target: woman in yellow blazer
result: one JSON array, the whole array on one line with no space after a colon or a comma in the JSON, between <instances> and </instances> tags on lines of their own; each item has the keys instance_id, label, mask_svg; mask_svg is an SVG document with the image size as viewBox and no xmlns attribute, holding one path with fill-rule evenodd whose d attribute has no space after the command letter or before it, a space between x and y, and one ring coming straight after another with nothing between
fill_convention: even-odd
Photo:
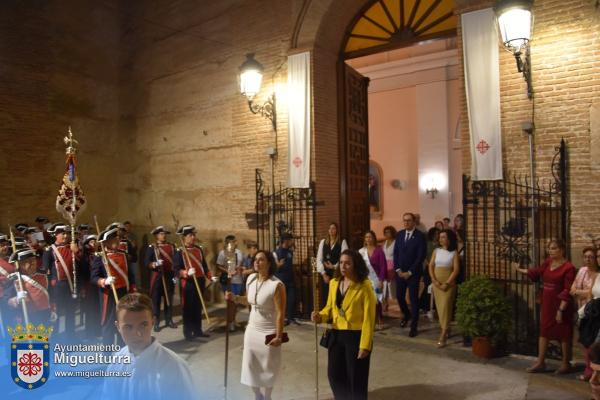
<instances>
[{"instance_id":1,"label":"woman in yellow blazer","mask_svg":"<svg viewBox=\"0 0 600 400\"><path fill-rule=\"evenodd\" d=\"M312 320L317 323L329 322L333 325L328 342L328 377L335 399L353 400L367 399L369 367L375 321L376 297L371 283L368 278L369 272L363 258L358 252L349 249L342 252L340 259L339 269L341 276L331 280L329 293L326 306L318 313L312 312Z\"/></svg>"}]
</instances>

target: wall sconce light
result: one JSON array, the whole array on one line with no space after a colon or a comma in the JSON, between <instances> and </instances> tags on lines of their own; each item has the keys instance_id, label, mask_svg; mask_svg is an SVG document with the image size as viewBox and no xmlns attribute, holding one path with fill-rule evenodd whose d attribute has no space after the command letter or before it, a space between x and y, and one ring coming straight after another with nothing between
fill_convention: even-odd
<instances>
[{"instance_id":1,"label":"wall sconce light","mask_svg":"<svg viewBox=\"0 0 600 400\"><path fill-rule=\"evenodd\" d=\"M271 120L274 131L276 131L276 102L275 93L271 94L268 98L262 105L254 104L253 100L260 90L262 81L264 67L254 59L254 53L247 53L245 62L240 67L240 88L241 94L247 97L250 111L254 114L259 114L268 119Z\"/></svg>"},{"instance_id":2,"label":"wall sconce light","mask_svg":"<svg viewBox=\"0 0 600 400\"><path fill-rule=\"evenodd\" d=\"M527 84L527 95L530 100L533 94L531 75L531 69L529 43L531 36L533 21L533 17L532 10L533 0L499 0L494 7L498 25L501 34L504 47L514 55L516 62L518 71L523 74L524 79Z\"/></svg>"},{"instance_id":3,"label":"wall sconce light","mask_svg":"<svg viewBox=\"0 0 600 400\"><path fill-rule=\"evenodd\" d=\"M419 179L419 188L422 190L433 199L442 191L447 187L447 176L441 173L433 171L428 173L423 174Z\"/></svg>"},{"instance_id":4,"label":"wall sconce light","mask_svg":"<svg viewBox=\"0 0 600 400\"><path fill-rule=\"evenodd\" d=\"M439 192L437 188L435 187L430 188L426 189L426 194L431 196L432 199L435 199L436 194Z\"/></svg>"},{"instance_id":5,"label":"wall sconce light","mask_svg":"<svg viewBox=\"0 0 600 400\"><path fill-rule=\"evenodd\" d=\"M407 185L405 181L402 181L398 179L394 179L391 181L391 185L394 189L403 190L405 189Z\"/></svg>"}]
</instances>

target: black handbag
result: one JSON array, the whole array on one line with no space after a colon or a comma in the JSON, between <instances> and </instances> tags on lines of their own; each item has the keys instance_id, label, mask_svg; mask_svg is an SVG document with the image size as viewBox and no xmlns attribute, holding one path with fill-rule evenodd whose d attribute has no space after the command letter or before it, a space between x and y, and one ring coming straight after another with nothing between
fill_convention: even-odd
<instances>
[{"instance_id":1,"label":"black handbag","mask_svg":"<svg viewBox=\"0 0 600 400\"><path fill-rule=\"evenodd\" d=\"M328 349L331 348L334 342L334 334L332 329L327 328L323 333L321 338L320 341L320 346L321 346Z\"/></svg>"}]
</instances>

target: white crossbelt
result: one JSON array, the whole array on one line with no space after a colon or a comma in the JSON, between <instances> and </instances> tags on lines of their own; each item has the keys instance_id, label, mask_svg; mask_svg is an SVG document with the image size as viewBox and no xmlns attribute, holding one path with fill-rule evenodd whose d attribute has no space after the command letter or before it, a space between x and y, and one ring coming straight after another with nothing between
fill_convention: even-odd
<instances>
[{"instance_id":1,"label":"white crossbelt","mask_svg":"<svg viewBox=\"0 0 600 400\"><path fill-rule=\"evenodd\" d=\"M166 252L160 247L157 246L162 257L168 260L171 265L173 265L173 261L170 255Z\"/></svg>"},{"instance_id":2,"label":"white crossbelt","mask_svg":"<svg viewBox=\"0 0 600 400\"><path fill-rule=\"evenodd\" d=\"M42 285L38 282L36 281L32 278L26 275L22 274L21 277L24 281L33 286L42 292L48 300L49 302L49 295L47 289Z\"/></svg>"},{"instance_id":3,"label":"white crossbelt","mask_svg":"<svg viewBox=\"0 0 600 400\"><path fill-rule=\"evenodd\" d=\"M127 274L124 273L124 270L123 272L117 263L116 263L111 259L107 257L110 264L125 281L126 283L127 292L129 292L129 282Z\"/></svg>"},{"instance_id":4,"label":"white crossbelt","mask_svg":"<svg viewBox=\"0 0 600 400\"><path fill-rule=\"evenodd\" d=\"M58 250L55 244L50 247L52 248L55 255L61 265L64 272L67 278L68 282L71 292L73 292L73 285L70 274L67 267L64 259ZM73 265L73 268L75 268L75 265Z\"/></svg>"}]
</instances>

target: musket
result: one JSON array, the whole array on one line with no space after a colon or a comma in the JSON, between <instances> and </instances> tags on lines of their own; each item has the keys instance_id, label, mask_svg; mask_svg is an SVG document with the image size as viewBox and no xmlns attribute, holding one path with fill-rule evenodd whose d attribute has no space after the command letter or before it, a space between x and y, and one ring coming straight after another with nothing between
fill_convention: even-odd
<instances>
[{"instance_id":1,"label":"musket","mask_svg":"<svg viewBox=\"0 0 600 400\"><path fill-rule=\"evenodd\" d=\"M311 260L312 269L313 287L313 308L315 313L319 313L319 274L317 268L317 262L315 257L312 257ZM319 399L319 387L318 351L319 346L318 329L318 324L314 321L315 341L315 391L316 399Z\"/></svg>"},{"instance_id":2,"label":"musket","mask_svg":"<svg viewBox=\"0 0 600 400\"><path fill-rule=\"evenodd\" d=\"M160 272L161 276L162 284L167 307L170 307L170 302L166 284L164 272L166 272L162 268ZM157 245L151 245L154 250L155 258L157 261L161 259L159 253L160 252L157 247Z\"/></svg>"},{"instance_id":3,"label":"musket","mask_svg":"<svg viewBox=\"0 0 600 400\"><path fill-rule=\"evenodd\" d=\"M228 375L228 364L229 342L229 328L233 318L232 317L233 313L231 307L235 305L230 301L226 299L226 309L225 346L224 381L225 399L227 399ZM226 284L227 291L231 292L231 276L230 271L232 267L230 257L228 256L227 265L228 263L227 280L227 286ZM227 253L231 253L232 246L230 241L227 245L226 249ZM233 254L235 255L235 250L233 250Z\"/></svg>"},{"instance_id":4,"label":"musket","mask_svg":"<svg viewBox=\"0 0 600 400\"><path fill-rule=\"evenodd\" d=\"M104 264L108 275L113 276L108 258L106 252L105 248L104 243L100 241L100 231L98 222L96 214L94 215L94 220L97 232L98 238L98 242L100 243L102 258ZM110 284L112 291L114 297L115 305L118 304L118 297L115 286L114 282Z\"/></svg>"},{"instance_id":5,"label":"musket","mask_svg":"<svg viewBox=\"0 0 600 400\"><path fill-rule=\"evenodd\" d=\"M23 291L23 285L18 261L16 261L15 264L17 276L17 282L19 287L19 291ZM29 325L29 318L25 298L21 302L26 326ZM16 253L16 246L14 234L12 230L12 226L9 225L10 241L11 239L13 253Z\"/></svg>"},{"instance_id":6,"label":"musket","mask_svg":"<svg viewBox=\"0 0 600 400\"><path fill-rule=\"evenodd\" d=\"M201 302L202 307L206 316L207 322L210 326L210 319L206 307L199 285L197 280L195 274L192 276L196 289L197 293ZM191 260L186 246L183 239L183 235L181 235L180 238L183 253L184 257L184 266L186 273L191 266ZM172 215L175 225L177 231L179 226L179 222L173 213ZM182 299L185 294L181 293ZM201 264L198 268L202 268ZM187 260L187 265L185 264Z\"/></svg>"},{"instance_id":7,"label":"musket","mask_svg":"<svg viewBox=\"0 0 600 400\"><path fill-rule=\"evenodd\" d=\"M164 294L166 301L167 306L170 307L170 303L169 296L167 288L164 273L164 269L159 272L161 273L161 277ZM153 248L155 256L155 260L157 261L161 259L159 255L160 251L157 247L159 246L151 245ZM152 219L152 215L150 211L149 213L149 217L151 225L154 225Z\"/></svg>"},{"instance_id":8,"label":"musket","mask_svg":"<svg viewBox=\"0 0 600 400\"><path fill-rule=\"evenodd\" d=\"M206 307L198 282L195 274L192 276L196 289L198 295L201 302L202 307L206 316L207 322L210 326L211 323ZM191 266L191 259L189 255L188 251L183 239L183 236L180 237L182 248L183 253L185 258L184 262L184 266L186 271L186 273ZM198 268L202 268L201 264Z\"/></svg>"},{"instance_id":9,"label":"musket","mask_svg":"<svg viewBox=\"0 0 600 400\"><path fill-rule=\"evenodd\" d=\"M77 292L77 285L76 262L76 258L75 254L76 253L71 250L72 257L73 275L73 286L72 299L76 299L78 295ZM76 243L75 234L76 234L75 229L75 221L74 219L71 225L71 245ZM76 199L75 194L75 190L73 190L73 207L75 207Z\"/></svg>"},{"instance_id":10,"label":"musket","mask_svg":"<svg viewBox=\"0 0 600 400\"><path fill-rule=\"evenodd\" d=\"M4 331L4 324L2 316L2 313L0 309L0 328L1 336L3 339L7 336L6 335Z\"/></svg>"}]
</instances>

